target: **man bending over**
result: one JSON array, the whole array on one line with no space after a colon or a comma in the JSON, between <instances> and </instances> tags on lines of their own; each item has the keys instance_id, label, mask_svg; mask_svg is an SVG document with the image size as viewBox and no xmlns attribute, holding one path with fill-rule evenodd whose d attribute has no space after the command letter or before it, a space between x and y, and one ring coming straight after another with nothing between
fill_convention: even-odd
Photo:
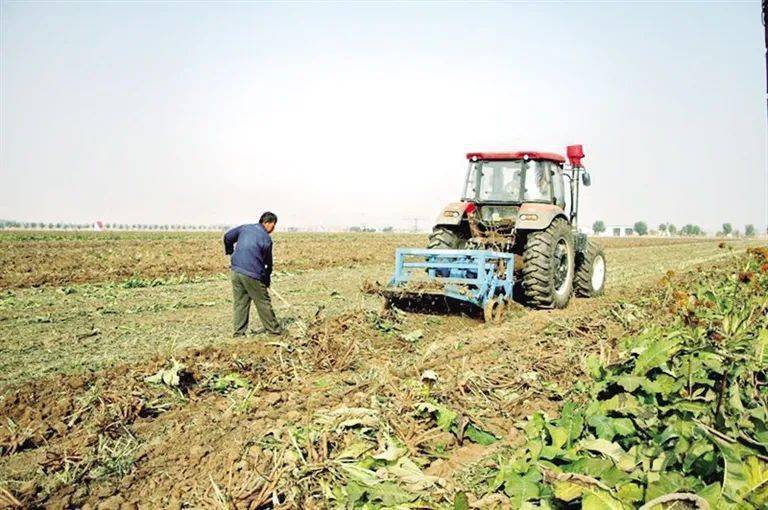
<instances>
[{"instance_id":1,"label":"man bending over","mask_svg":"<svg viewBox=\"0 0 768 510\"><path fill-rule=\"evenodd\" d=\"M282 329L274 314L268 289L270 285L273 266L271 234L274 230L277 222L277 216L271 212L263 212L258 224L248 224L239 226L227 231L224 237L225 254L231 255L231 278L233 290L233 314L234 336L245 336L248 330L250 303L253 301L261 321L267 332L274 335L282 334Z\"/></svg>"}]
</instances>

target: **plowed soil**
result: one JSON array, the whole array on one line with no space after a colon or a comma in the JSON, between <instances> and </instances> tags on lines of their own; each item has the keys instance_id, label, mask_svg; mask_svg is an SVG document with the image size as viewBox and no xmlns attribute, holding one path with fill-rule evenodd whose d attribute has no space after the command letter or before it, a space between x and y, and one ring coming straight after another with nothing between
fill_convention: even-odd
<instances>
[{"instance_id":1,"label":"plowed soil","mask_svg":"<svg viewBox=\"0 0 768 510\"><path fill-rule=\"evenodd\" d=\"M340 257L310 270L278 276L273 286L285 300L274 300L291 333L277 340L260 334L238 341L229 338L229 291L226 279L214 278L196 282L166 282L146 287L110 283L52 286L5 291L0 302L0 417L0 506L74 508L326 508L320 481L334 478L338 464L335 453L347 446L334 417L392 424L389 433L414 453L428 452L437 459L424 469L444 481L440 489L448 493L461 481L462 469L495 448L466 442L440 430L417 412L421 376L435 374L433 395L487 430L510 441L511 423L537 409L556 410L561 396L584 374L583 359L590 353L610 354L614 341L652 321L664 321L665 311L649 309L646 298L658 292L658 280L669 270L682 275L696 266L718 264L743 251L744 242L721 247L715 242L653 244L607 243L609 286L604 298L573 300L567 310L537 311L516 306L505 323L493 326L462 316L382 311L378 298L359 291L364 281L385 280L390 270L391 250L382 246L405 244L401 240L380 238L369 250L377 253L362 262ZM181 364L175 384L151 383L146 379L174 365ZM371 410L371 415L354 416L355 409Z\"/></svg>"},{"instance_id":2,"label":"plowed soil","mask_svg":"<svg viewBox=\"0 0 768 510\"><path fill-rule=\"evenodd\" d=\"M222 233L131 233L65 232L54 234L0 232L0 289L100 282L119 282L131 278L144 280L180 278L193 279L219 274L228 268L229 262L223 251ZM396 234L330 234L276 233L274 239L274 255L281 271L292 271L388 262L394 249L399 246L423 245L425 237L420 235Z\"/></svg>"},{"instance_id":3,"label":"plowed soil","mask_svg":"<svg viewBox=\"0 0 768 510\"><path fill-rule=\"evenodd\" d=\"M222 233L205 232L195 233L156 233L146 232L126 233L72 232L46 233L0 231L0 289L64 285L101 282L122 282L128 279L146 280L197 279L220 274L228 268L228 259L223 253ZM274 252L278 270L286 272L376 264L390 264L394 248L404 246L425 246L427 236L420 234L391 234L369 233L325 234L276 233L274 237ZM624 248L712 242L701 239L629 237L631 238L601 238L600 242L606 247Z\"/></svg>"}]
</instances>

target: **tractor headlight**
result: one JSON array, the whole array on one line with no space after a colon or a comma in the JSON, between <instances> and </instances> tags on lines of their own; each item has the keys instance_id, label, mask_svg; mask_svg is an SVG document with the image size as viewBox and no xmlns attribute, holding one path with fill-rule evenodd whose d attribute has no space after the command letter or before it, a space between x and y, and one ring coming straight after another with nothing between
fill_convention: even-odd
<instances>
[{"instance_id":1,"label":"tractor headlight","mask_svg":"<svg viewBox=\"0 0 768 510\"><path fill-rule=\"evenodd\" d=\"M534 221L538 220L538 215L536 214L522 214L517 218L521 221Z\"/></svg>"},{"instance_id":2,"label":"tractor headlight","mask_svg":"<svg viewBox=\"0 0 768 510\"><path fill-rule=\"evenodd\" d=\"M444 216L449 217L457 217L461 214L457 211L445 211L443 214Z\"/></svg>"}]
</instances>

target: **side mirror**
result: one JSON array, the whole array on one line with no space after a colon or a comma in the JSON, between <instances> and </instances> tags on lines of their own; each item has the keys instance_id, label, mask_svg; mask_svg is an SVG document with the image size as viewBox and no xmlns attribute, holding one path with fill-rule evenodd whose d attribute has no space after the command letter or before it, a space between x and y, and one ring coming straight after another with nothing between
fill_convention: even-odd
<instances>
[{"instance_id":1,"label":"side mirror","mask_svg":"<svg viewBox=\"0 0 768 510\"><path fill-rule=\"evenodd\" d=\"M591 184L591 179L590 174L586 171L584 171L582 175L582 182L584 186L590 186Z\"/></svg>"}]
</instances>

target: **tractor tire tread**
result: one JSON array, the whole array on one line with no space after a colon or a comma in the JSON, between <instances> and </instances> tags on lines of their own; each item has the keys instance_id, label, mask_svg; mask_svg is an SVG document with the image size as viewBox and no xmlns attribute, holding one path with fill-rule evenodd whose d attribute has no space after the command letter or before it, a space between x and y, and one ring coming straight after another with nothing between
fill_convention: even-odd
<instances>
[{"instance_id":1,"label":"tractor tire tread","mask_svg":"<svg viewBox=\"0 0 768 510\"><path fill-rule=\"evenodd\" d=\"M576 294L581 297L596 297L604 294L605 284L604 280L600 289L594 289L592 285L592 269L595 258L600 254L605 262L604 252L602 248L593 242L589 241L584 252L577 254L576 259L576 265L574 279L574 290Z\"/></svg>"},{"instance_id":2,"label":"tractor tire tread","mask_svg":"<svg viewBox=\"0 0 768 510\"><path fill-rule=\"evenodd\" d=\"M522 287L526 298L529 303L539 308L561 308L567 306L573 286L573 276L576 271L571 271L572 279L570 283L571 289L566 293L565 298L558 299L554 288L552 263L551 258L557 241L561 238L565 238L571 250L573 250L573 238L570 224L562 218L556 218L547 229L529 233L523 253Z\"/></svg>"},{"instance_id":3,"label":"tractor tire tread","mask_svg":"<svg viewBox=\"0 0 768 510\"><path fill-rule=\"evenodd\" d=\"M459 249L462 244L462 240L456 230L446 227L439 226L434 227L433 231L429 236L427 246L428 249Z\"/></svg>"}]
</instances>

